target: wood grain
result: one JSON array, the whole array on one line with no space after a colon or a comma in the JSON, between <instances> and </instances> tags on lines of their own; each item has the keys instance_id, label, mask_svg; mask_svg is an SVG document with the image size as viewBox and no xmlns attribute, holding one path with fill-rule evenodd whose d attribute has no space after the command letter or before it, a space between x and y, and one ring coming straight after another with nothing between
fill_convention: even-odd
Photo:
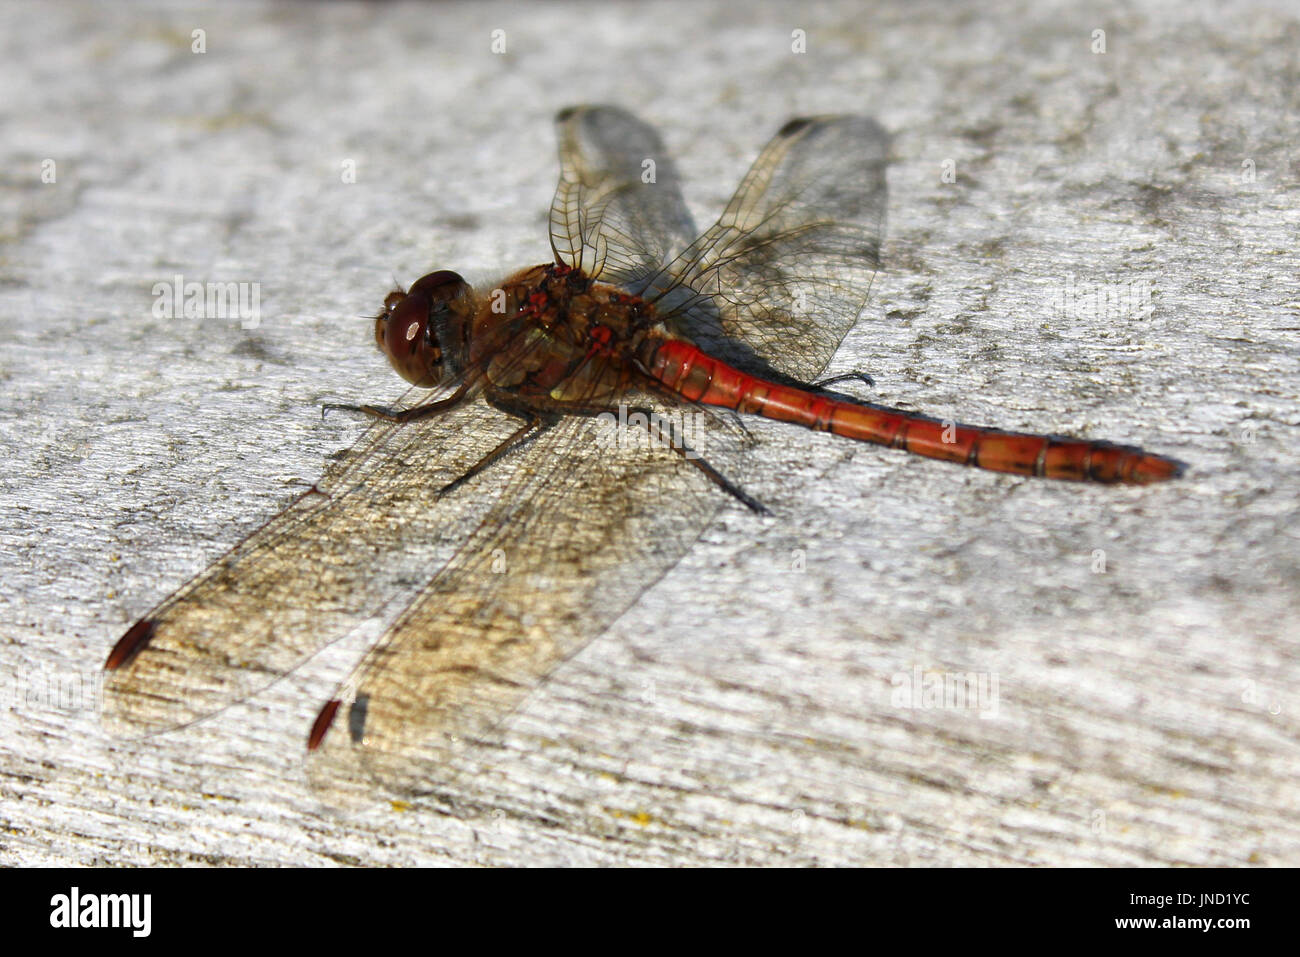
<instances>
[{"instance_id":1,"label":"wood grain","mask_svg":"<svg viewBox=\"0 0 1300 957\"><path fill-rule=\"evenodd\" d=\"M0 198L0 676L0 864L774 864L1295 865L1300 862L1298 423L1300 279L1296 256L1296 21L1254 3L1216 5L1212 21L1177 4L1115 5L1083 17L1073 5L1009 4L975 15L913 3L831 6L795 23L774 4L737 23L721 4L680 9L681 35L661 35L654 8L463 6L187 7L65 3L0 8L0 85L7 99ZM726 507L686 558L527 702L481 773L409 805L380 796L344 813L322 808L307 781L302 748L312 715L373 633L327 651L292 679L210 721L141 742L118 742L101 729L95 688L105 654L131 621L304 490L362 426L318 411L323 402L389 401L402 390L372 348L368 322L391 285L439 267L485 276L547 259L545 212L556 174L549 120L559 106L593 98L619 102L658 124L677 157L696 221L711 221L760 145L793 114L869 112L894 134L888 236L871 303L836 358L835 371L869 371L875 400L968 422L1129 442L1189 462L1187 477L1157 488L1085 488L984 474L761 421L749 488L775 516ZM156 317L152 287L174 278L259 283L260 321ZM925 697L932 682L969 676L988 693L977 708ZM508 31L505 59L488 50L493 28ZM807 30L808 53L789 52L794 28Z\"/></svg>"}]
</instances>

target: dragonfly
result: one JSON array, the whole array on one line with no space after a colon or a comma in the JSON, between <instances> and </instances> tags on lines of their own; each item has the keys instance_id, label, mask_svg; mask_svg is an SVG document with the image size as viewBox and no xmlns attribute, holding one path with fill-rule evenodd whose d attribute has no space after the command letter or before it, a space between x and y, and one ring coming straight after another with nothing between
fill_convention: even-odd
<instances>
[{"instance_id":1,"label":"dragonfly","mask_svg":"<svg viewBox=\"0 0 1300 957\"><path fill-rule=\"evenodd\" d=\"M1141 485L1179 476L1182 463L1122 444L967 426L855 399L817 379L862 311L879 264L887 201L888 133L868 116L826 115L791 120L766 144L714 226L698 234L683 197L677 169L654 128L617 106L577 106L556 115L561 174L548 219L552 259L477 289L451 270L437 270L386 296L374 328L377 347L412 387L395 405L339 405L373 420L354 448L290 506L134 624L114 646L106 663L107 720L124 733L151 735L210 717L266 688L366 621L385 615L392 622L325 704L305 737L314 777L419 793L452 776L474 751L499 739L504 722L548 675L602 632L675 564L728 501L755 514L767 511L742 482L755 441L742 416L757 416L936 459L1015 475Z\"/></svg>"}]
</instances>

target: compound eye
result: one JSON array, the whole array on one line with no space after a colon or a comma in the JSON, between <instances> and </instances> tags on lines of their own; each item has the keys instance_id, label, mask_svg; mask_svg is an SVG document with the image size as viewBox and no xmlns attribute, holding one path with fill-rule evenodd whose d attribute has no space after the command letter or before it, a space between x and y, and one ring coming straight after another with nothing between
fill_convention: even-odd
<instances>
[{"instance_id":1,"label":"compound eye","mask_svg":"<svg viewBox=\"0 0 1300 957\"><path fill-rule=\"evenodd\" d=\"M375 336L377 348L387 355L386 338L386 332L389 321L394 311L408 295L403 291L398 289L391 292L385 297L381 314L375 317Z\"/></svg>"},{"instance_id":2,"label":"compound eye","mask_svg":"<svg viewBox=\"0 0 1300 957\"><path fill-rule=\"evenodd\" d=\"M441 349L429 334L430 304L427 294L407 295L395 308L390 315L377 321L376 338L380 348L387 356L394 369L412 384L428 388L438 384L441 372Z\"/></svg>"},{"instance_id":3,"label":"compound eye","mask_svg":"<svg viewBox=\"0 0 1300 957\"><path fill-rule=\"evenodd\" d=\"M440 270L421 277L411 287L407 295L415 295L419 293L426 293L433 302L442 301L446 302L458 298L468 286L460 275L452 271L446 270Z\"/></svg>"},{"instance_id":4,"label":"compound eye","mask_svg":"<svg viewBox=\"0 0 1300 957\"><path fill-rule=\"evenodd\" d=\"M463 325L472 318L474 303L471 287L456 273L443 270L421 277L406 292L394 291L385 298L383 315L376 320L375 335L378 347L389 359L390 363L408 382L426 388L437 386L444 374L444 346L449 342L453 350L464 340ZM454 369L456 352L451 356Z\"/></svg>"}]
</instances>

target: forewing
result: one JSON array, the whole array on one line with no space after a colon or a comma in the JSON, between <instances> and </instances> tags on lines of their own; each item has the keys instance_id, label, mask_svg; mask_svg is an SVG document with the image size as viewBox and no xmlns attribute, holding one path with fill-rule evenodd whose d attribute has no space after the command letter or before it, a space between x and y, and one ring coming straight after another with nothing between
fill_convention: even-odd
<instances>
[{"instance_id":1,"label":"forewing","mask_svg":"<svg viewBox=\"0 0 1300 957\"><path fill-rule=\"evenodd\" d=\"M656 274L690 244L697 234L680 190L678 173L655 130L624 110L609 106L580 106L561 110L556 119L562 173L550 213L551 244L558 260L606 281L623 285L638 294L648 278Z\"/></svg>"},{"instance_id":2,"label":"forewing","mask_svg":"<svg viewBox=\"0 0 1300 957\"><path fill-rule=\"evenodd\" d=\"M519 422L480 403L469 403L439 416L402 425L379 422L310 491L152 611L132 631L146 642L109 672L106 683L106 721L118 733L147 734L194 721L257 692L360 623L422 586L476 524L489 503L455 509L439 508L435 491L461 474L516 428Z\"/></svg>"},{"instance_id":3,"label":"forewing","mask_svg":"<svg viewBox=\"0 0 1300 957\"><path fill-rule=\"evenodd\" d=\"M748 172L720 219L679 257L653 285L661 292L660 307L671 327L728 360L742 363L754 355L780 372L801 381L810 381L822 371L863 307L878 264L887 203L886 169L889 136L873 119L857 116L825 116L792 120L770 141Z\"/></svg>"},{"instance_id":4,"label":"forewing","mask_svg":"<svg viewBox=\"0 0 1300 957\"><path fill-rule=\"evenodd\" d=\"M505 489L472 536L344 685L332 726L312 758L312 778L331 800L355 788L416 793L438 788L470 767L481 768L482 748L497 741L503 719L559 664L608 627L644 591L679 560L728 497L670 448L646 444L644 430L618 430L608 421L569 417L539 437L528 449L503 461L494 477ZM724 469L745 440L742 433L708 414L685 409L687 439L709 449L710 461Z\"/></svg>"}]
</instances>

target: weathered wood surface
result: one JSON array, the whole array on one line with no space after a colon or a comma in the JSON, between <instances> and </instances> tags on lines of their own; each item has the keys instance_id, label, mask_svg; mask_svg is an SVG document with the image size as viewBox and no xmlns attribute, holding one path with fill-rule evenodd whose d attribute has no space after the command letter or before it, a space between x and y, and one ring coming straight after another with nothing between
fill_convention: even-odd
<instances>
[{"instance_id":1,"label":"weathered wood surface","mask_svg":"<svg viewBox=\"0 0 1300 957\"><path fill-rule=\"evenodd\" d=\"M1297 619L1300 591L1298 449L1300 21L1268 4L1095 5L1008 3L989 13L910 2L789 12L777 4L738 19L725 5L580 7L5 4L0 10L3 176L0 192L0 658L0 864L369 863L1300 864ZM560 105L618 101L660 125L684 172L697 220L717 212L762 141L792 114L869 111L895 133L886 270L835 366L875 375L878 399L965 421L1134 442L1190 462L1184 481L1152 489L1093 488L998 477L761 422L753 488L776 517L727 508L685 560L524 706L493 769L412 807L384 799L342 816L321 811L303 774L302 738L316 706L350 661L347 648L222 717L143 743L112 742L100 729L93 689L107 649L133 619L290 500L361 427L343 416L320 421L321 402L392 398L399 390L355 315L374 311L391 283L442 265L480 276L547 257L543 216L556 175L550 117ZM174 278L261 283L261 323L154 318L151 288ZM996 678L996 716L972 708L903 706L896 691L921 674ZM192 30L206 30L206 54L191 53ZM807 53L792 53L792 30L806 30ZM41 183L43 160L55 160L57 183Z\"/></svg>"}]
</instances>

